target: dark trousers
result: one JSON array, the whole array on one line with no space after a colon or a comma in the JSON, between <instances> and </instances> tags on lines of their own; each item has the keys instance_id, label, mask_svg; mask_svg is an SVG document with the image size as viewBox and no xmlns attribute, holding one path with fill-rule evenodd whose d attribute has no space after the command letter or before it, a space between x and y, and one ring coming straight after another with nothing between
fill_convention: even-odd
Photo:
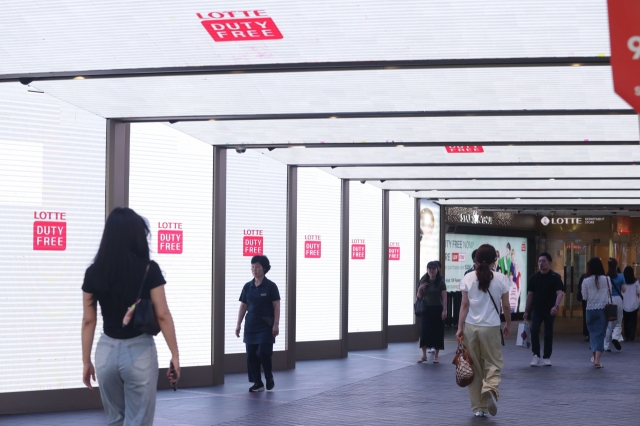
<instances>
[{"instance_id":1,"label":"dark trousers","mask_svg":"<svg viewBox=\"0 0 640 426\"><path fill-rule=\"evenodd\" d=\"M263 343L259 344L246 344L246 350L248 373L249 381L253 383L262 383L261 376L261 364L264 371L265 378L267 381L273 379L272 368L272 363L273 343Z\"/></svg>"},{"instance_id":2,"label":"dark trousers","mask_svg":"<svg viewBox=\"0 0 640 426\"><path fill-rule=\"evenodd\" d=\"M630 312L623 311L623 336L625 340L632 341L635 339L636 330L637 326L637 316L638 310L634 310L636 311Z\"/></svg>"},{"instance_id":3,"label":"dark trousers","mask_svg":"<svg viewBox=\"0 0 640 426\"><path fill-rule=\"evenodd\" d=\"M542 323L544 322L544 351L543 358L550 358L552 353L553 333L553 327L555 316L553 316L548 312L540 312L535 310L532 312L531 329L532 352L540 358L540 341L539 336Z\"/></svg>"},{"instance_id":4,"label":"dark trousers","mask_svg":"<svg viewBox=\"0 0 640 426\"><path fill-rule=\"evenodd\" d=\"M583 336L589 336L589 333L586 322L586 310L587 302L583 300L581 303L582 303L583 321Z\"/></svg>"}]
</instances>

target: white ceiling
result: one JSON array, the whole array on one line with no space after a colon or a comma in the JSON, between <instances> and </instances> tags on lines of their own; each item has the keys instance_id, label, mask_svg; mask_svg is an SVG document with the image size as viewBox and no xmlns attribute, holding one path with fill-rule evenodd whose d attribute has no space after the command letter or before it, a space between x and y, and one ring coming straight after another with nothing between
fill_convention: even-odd
<instances>
[{"instance_id":1,"label":"white ceiling","mask_svg":"<svg viewBox=\"0 0 640 426\"><path fill-rule=\"evenodd\" d=\"M555 67L541 67L410 69L265 73L119 78L49 81L37 81L30 84L39 90L105 118L221 116L279 114L321 114L421 111L461 111L631 109L613 91L610 66L559 66Z\"/></svg>"},{"instance_id":2,"label":"white ceiling","mask_svg":"<svg viewBox=\"0 0 640 426\"><path fill-rule=\"evenodd\" d=\"M66 0L3 0L0 21L2 45L0 49L0 75L142 68L300 63L309 62L497 58L516 58L610 56L606 2L599 0L538 0L534 2L515 2L511 0L470 0L417 2L410 0L380 1L335 0L315 1L267 0L251 1L227 0L215 2L200 0L120 0L100 1ZM214 42L201 23L198 13L205 17L211 12L261 9L261 14L271 17L284 37L278 40L231 42Z\"/></svg>"}]
</instances>

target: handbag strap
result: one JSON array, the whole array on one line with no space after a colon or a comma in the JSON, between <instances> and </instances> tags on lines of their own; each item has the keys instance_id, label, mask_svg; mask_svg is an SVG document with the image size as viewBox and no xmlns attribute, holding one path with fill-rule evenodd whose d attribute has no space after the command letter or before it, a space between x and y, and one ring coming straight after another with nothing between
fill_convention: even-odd
<instances>
[{"instance_id":1,"label":"handbag strap","mask_svg":"<svg viewBox=\"0 0 640 426\"><path fill-rule=\"evenodd\" d=\"M495 308L499 318L500 318L500 313L494 300L491 294L489 289L487 289L487 293L488 293Z\"/></svg>"},{"instance_id":2,"label":"handbag strap","mask_svg":"<svg viewBox=\"0 0 640 426\"><path fill-rule=\"evenodd\" d=\"M615 288L622 300L624 300L624 298L623 298L621 289L618 289L617 285L616 287L612 280L611 279L611 283L613 287L614 286Z\"/></svg>"},{"instance_id":3,"label":"handbag strap","mask_svg":"<svg viewBox=\"0 0 640 426\"><path fill-rule=\"evenodd\" d=\"M611 282L609 277L607 275L608 286L608 290L610 298L611 305L612 303L613 305L612 297L611 288L610 286L612 282Z\"/></svg>"},{"instance_id":4,"label":"handbag strap","mask_svg":"<svg viewBox=\"0 0 640 426\"><path fill-rule=\"evenodd\" d=\"M142 280L139 292L136 299L136 302L140 300L141 298L142 291L144 287L144 284L146 280L150 266L150 263L148 263Z\"/></svg>"}]
</instances>

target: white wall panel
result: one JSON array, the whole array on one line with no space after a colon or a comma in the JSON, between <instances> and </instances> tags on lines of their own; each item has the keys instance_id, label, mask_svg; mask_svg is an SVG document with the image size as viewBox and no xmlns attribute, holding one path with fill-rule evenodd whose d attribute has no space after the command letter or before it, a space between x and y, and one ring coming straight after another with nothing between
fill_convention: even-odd
<instances>
[{"instance_id":1,"label":"white wall panel","mask_svg":"<svg viewBox=\"0 0 640 426\"><path fill-rule=\"evenodd\" d=\"M382 224L382 191L375 187L355 181L350 181L350 188L349 235L350 239L349 282L349 317L348 332L361 332L380 331L382 327Z\"/></svg>"},{"instance_id":2,"label":"white wall panel","mask_svg":"<svg viewBox=\"0 0 640 426\"><path fill-rule=\"evenodd\" d=\"M0 23L3 49L0 53L0 73L22 73L38 71L58 71L199 65L220 65L341 61L404 60L429 59L578 56L610 55L606 2L597 0L580 0L521 2L505 0L473 0L417 2L409 0L359 2L355 0L299 1L272 0L255 2L228 0L213 3L205 0L187 0L179 1L157 0L93 2L73 0L43 2L36 0L4 0ZM204 28L197 13L206 18L210 12L253 10L258 8L272 18L282 35L282 39L216 43Z\"/></svg>"},{"instance_id":3,"label":"white wall panel","mask_svg":"<svg viewBox=\"0 0 640 426\"><path fill-rule=\"evenodd\" d=\"M336 340L340 338L340 233L341 187L340 180L324 172L314 168L298 168L298 210L296 316L296 342L307 341Z\"/></svg>"},{"instance_id":4,"label":"white wall panel","mask_svg":"<svg viewBox=\"0 0 640 426\"><path fill-rule=\"evenodd\" d=\"M414 323L413 303L415 290L414 274L415 256L415 239L417 238L415 226L415 199L403 193L395 192L389 192L389 282L388 325L401 325Z\"/></svg>"},{"instance_id":5,"label":"white wall panel","mask_svg":"<svg viewBox=\"0 0 640 426\"><path fill-rule=\"evenodd\" d=\"M546 67L445 68L339 71L288 73L253 73L221 74L206 77L195 75L48 81L35 81L32 85L52 95L104 117L156 117L171 116L269 114L414 111L523 110L548 109L622 109L631 111L631 107L614 93L610 66L589 66L581 67L559 66ZM385 130L379 137L389 138Z\"/></svg>"},{"instance_id":6,"label":"white wall panel","mask_svg":"<svg viewBox=\"0 0 640 426\"><path fill-rule=\"evenodd\" d=\"M43 94L29 93L26 87L17 83L0 85L0 365L6 366L0 385L0 392L13 392L60 389L84 387L81 380L82 366L80 328L82 317L82 285L85 271L96 254L102 233L105 207L105 120ZM44 240L44 233L38 235L37 222L53 222L42 226L67 227L65 240ZM103 327L100 312L94 345Z\"/></svg>"},{"instance_id":7,"label":"white wall panel","mask_svg":"<svg viewBox=\"0 0 640 426\"><path fill-rule=\"evenodd\" d=\"M148 220L150 226L152 258L159 264L167 282L166 289L167 299L174 319L180 352L182 366L211 365L212 247L212 212L213 150L211 146L159 123L131 124L129 205ZM160 367L169 366L170 353L163 339L159 336L157 343ZM168 242L167 235L173 240Z\"/></svg>"},{"instance_id":8,"label":"white wall panel","mask_svg":"<svg viewBox=\"0 0 640 426\"><path fill-rule=\"evenodd\" d=\"M285 337L287 332L286 267L287 171L286 166L262 154L252 151L239 154L232 150L227 155L226 271L225 318L225 353L245 353L245 346L243 341L244 325L239 339L235 334L240 295L244 284L253 279L250 267L251 253L245 253L244 240L246 233L261 233L263 252L270 260L271 269L266 276L278 286L281 298L280 334L276 339L274 350L285 350Z\"/></svg>"}]
</instances>

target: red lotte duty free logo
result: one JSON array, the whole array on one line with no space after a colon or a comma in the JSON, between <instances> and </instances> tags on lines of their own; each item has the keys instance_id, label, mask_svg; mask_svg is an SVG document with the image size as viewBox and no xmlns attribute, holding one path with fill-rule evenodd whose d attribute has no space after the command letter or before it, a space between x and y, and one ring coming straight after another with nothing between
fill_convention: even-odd
<instances>
[{"instance_id":1,"label":"red lotte duty free logo","mask_svg":"<svg viewBox=\"0 0 640 426\"><path fill-rule=\"evenodd\" d=\"M243 41L260 40L271 40L282 39L283 37L272 18L266 16L266 12L262 10L243 10L241 11L211 12L206 14L196 13L202 24L215 42Z\"/></svg>"},{"instance_id":2,"label":"red lotte duty free logo","mask_svg":"<svg viewBox=\"0 0 640 426\"><path fill-rule=\"evenodd\" d=\"M263 255L264 251L264 247L263 230L244 229L243 246L243 256L259 256Z\"/></svg>"},{"instance_id":3,"label":"red lotte duty free logo","mask_svg":"<svg viewBox=\"0 0 640 426\"><path fill-rule=\"evenodd\" d=\"M321 258L321 239L320 235L305 235L304 258Z\"/></svg>"},{"instance_id":4,"label":"red lotte duty free logo","mask_svg":"<svg viewBox=\"0 0 640 426\"><path fill-rule=\"evenodd\" d=\"M180 222L158 222L158 254L182 254L184 245L183 236L183 224Z\"/></svg>"},{"instance_id":5,"label":"red lotte duty free logo","mask_svg":"<svg viewBox=\"0 0 640 426\"><path fill-rule=\"evenodd\" d=\"M34 212L34 219L42 219L34 221L33 228L33 251L62 251L66 250L67 228L66 217L66 213L62 212L43 212Z\"/></svg>"},{"instance_id":6,"label":"red lotte duty free logo","mask_svg":"<svg viewBox=\"0 0 640 426\"><path fill-rule=\"evenodd\" d=\"M389 253L388 260L393 261L399 261L400 259L400 244L391 242L388 249Z\"/></svg>"},{"instance_id":7,"label":"red lotte duty free logo","mask_svg":"<svg viewBox=\"0 0 640 426\"><path fill-rule=\"evenodd\" d=\"M366 248L364 239L353 239L351 249L351 259L358 260L364 260L366 257Z\"/></svg>"},{"instance_id":8,"label":"red lotte duty free logo","mask_svg":"<svg viewBox=\"0 0 640 426\"><path fill-rule=\"evenodd\" d=\"M482 146L445 146L447 153L483 153L484 151Z\"/></svg>"}]
</instances>

